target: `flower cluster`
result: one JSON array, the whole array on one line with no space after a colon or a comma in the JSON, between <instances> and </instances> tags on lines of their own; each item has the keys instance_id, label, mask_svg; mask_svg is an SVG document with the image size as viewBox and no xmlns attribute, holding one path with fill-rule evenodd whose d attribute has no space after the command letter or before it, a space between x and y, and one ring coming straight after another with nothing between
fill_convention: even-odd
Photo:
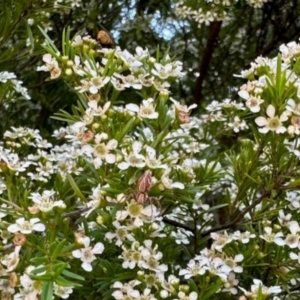
<instances>
[{"instance_id":1,"label":"flower cluster","mask_svg":"<svg viewBox=\"0 0 300 300\"><path fill-rule=\"evenodd\" d=\"M296 291L299 283L294 277L299 262L300 228L297 218L300 211L299 189L298 149L299 82L297 68L299 44L293 43L280 47L282 54L275 59L258 58L242 76L249 81L239 89L239 102L226 99L220 103L213 101L207 108L208 114L198 117L191 114L196 105L188 106L171 97L170 84L184 76L181 63L173 60L167 55L153 57L147 49L137 48L134 55L117 47L113 49L99 48L93 38L77 36L70 42L64 35L64 49L60 52L48 38L45 44L46 53L38 70L48 72L51 80L59 78L66 81L80 96L70 115L65 110L56 114L59 119L67 121L68 125L52 133L58 145L42 138L40 131L27 128L12 128L6 132L0 147L0 211L1 225L0 240L3 251L0 271L4 278L0 286L1 298L30 299L52 299L53 294L64 299L70 296L80 297L84 279L88 289L96 283L100 297L110 299L191 299L219 299L234 295L244 299L264 298L273 294L284 300L283 288ZM231 148L224 151L224 144Z\"/></svg>"}]
</instances>

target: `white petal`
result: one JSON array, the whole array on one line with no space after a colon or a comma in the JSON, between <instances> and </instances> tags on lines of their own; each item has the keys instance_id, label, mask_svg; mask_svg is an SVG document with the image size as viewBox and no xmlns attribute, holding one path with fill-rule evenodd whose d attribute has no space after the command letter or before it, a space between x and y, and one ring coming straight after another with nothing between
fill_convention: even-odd
<instances>
[{"instance_id":1,"label":"white petal","mask_svg":"<svg viewBox=\"0 0 300 300\"><path fill-rule=\"evenodd\" d=\"M77 250L72 251L72 253L73 257L77 258L81 258L82 253L81 252L78 248Z\"/></svg>"},{"instance_id":2,"label":"white petal","mask_svg":"<svg viewBox=\"0 0 300 300\"><path fill-rule=\"evenodd\" d=\"M286 128L282 126L276 129L276 133L285 133L286 132Z\"/></svg>"},{"instance_id":3,"label":"white petal","mask_svg":"<svg viewBox=\"0 0 300 300\"><path fill-rule=\"evenodd\" d=\"M118 168L121 170L124 170L128 169L129 165L127 162L122 162L118 164Z\"/></svg>"},{"instance_id":4,"label":"white petal","mask_svg":"<svg viewBox=\"0 0 300 300\"><path fill-rule=\"evenodd\" d=\"M296 260L300 259L298 258L300 257L296 254L292 252L289 254L289 255L291 259Z\"/></svg>"},{"instance_id":5,"label":"white petal","mask_svg":"<svg viewBox=\"0 0 300 300\"><path fill-rule=\"evenodd\" d=\"M133 152L136 154L140 152L142 148L142 144L141 142L135 141L132 146Z\"/></svg>"},{"instance_id":6,"label":"white petal","mask_svg":"<svg viewBox=\"0 0 300 300\"><path fill-rule=\"evenodd\" d=\"M255 123L259 126L263 126L267 125L267 119L263 117L258 117L255 119Z\"/></svg>"},{"instance_id":7,"label":"white petal","mask_svg":"<svg viewBox=\"0 0 300 300\"><path fill-rule=\"evenodd\" d=\"M89 92L92 94L94 94L98 93L98 89L94 86L92 86L89 88Z\"/></svg>"},{"instance_id":8,"label":"white petal","mask_svg":"<svg viewBox=\"0 0 300 300\"><path fill-rule=\"evenodd\" d=\"M82 267L85 271L90 272L92 271L92 267L90 263L84 262L83 262L81 266L82 266Z\"/></svg>"},{"instance_id":9,"label":"white petal","mask_svg":"<svg viewBox=\"0 0 300 300\"><path fill-rule=\"evenodd\" d=\"M140 298L140 292L137 290L132 290L129 295L135 298L139 298L140 300L139 296Z\"/></svg>"},{"instance_id":10,"label":"white petal","mask_svg":"<svg viewBox=\"0 0 300 300\"><path fill-rule=\"evenodd\" d=\"M135 105L137 104L129 103L131 104L128 104L125 106L127 110L135 112L139 112L139 108L140 110L139 106Z\"/></svg>"},{"instance_id":11,"label":"white petal","mask_svg":"<svg viewBox=\"0 0 300 300\"><path fill-rule=\"evenodd\" d=\"M268 116L272 118L273 117L275 116L275 107L272 105L268 105L267 110L266 112Z\"/></svg>"},{"instance_id":12,"label":"white petal","mask_svg":"<svg viewBox=\"0 0 300 300\"><path fill-rule=\"evenodd\" d=\"M35 231L41 232L45 231L46 228L44 224L40 223L38 223L34 225L33 228Z\"/></svg>"},{"instance_id":13,"label":"white petal","mask_svg":"<svg viewBox=\"0 0 300 300\"><path fill-rule=\"evenodd\" d=\"M116 158L114 154L107 154L105 157L106 162L111 164L115 163Z\"/></svg>"},{"instance_id":14,"label":"white petal","mask_svg":"<svg viewBox=\"0 0 300 300\"><path fill-rule=\"evenodd\" d=\"M117 211L116 215L116 219L119 220L123 220L128 216L128 212L126 211Z\"/></svg>"},{"instance_id":15,"label":"white petal","mask_svg":"<svg viewBox=\"0 0 300 300\"><path fill-rule=\"evenodd\" d=\"M237 262L241 262L244 258L245 257L241 254L239 254L235 256L234 261Z\"/></svg>"},{"instance_id":16,"label":"white petal","mask_svg":"<svg viewBox=\"0 0 300 300\"><path fill-rule=\"evenodd\" d=\"M134 222L133 223L136 227L140 227L143 226L143 221L139 218L135 218Z\"/></svg>"},{"instance_id":17,"label":"white petal","mask_svg":"<svg viewBox=\"0 0 300 300\"><path fill-rule=\"evenodd\" d=\"M123 300L124 299L123 294L121 291L114 291L116 292L112 293L112 296L115 298L113 299L119 300Z\"/></svg>"},{"instance_id":18,"label":"white petal","mask_svg":"<svg viewBox=\"0 0 300 300\"><path fill-rule=\"evenodd\" d=\"M13 224L11 225L6 229L10 232L13 233L14 233L18 232L20 229L20 228L17 224Z\"/></svg>"},{"instance_id":19,"label":"white petal","mask_svg":"<svg viewBox=\"0 0 300 300\"><path fill-rule=\"evenodd\" d=\"M249 93L245 90L242 90L238 92L238 95L242 98L246 100L248 100L250 96L249 97Z\"/></svg>"},{"instance_id":20,"label":"white petal","mask_svg":"<svg viewBox=\"0 0 300 300\"><path fill-rule=\"evenodd\" d=\"M184 185L183 184L179 182L175 182L176 183L172 183L171 187L172 185L173 188L184 189Z\"/></svg>"},{"instance_id":21,"label":"white petal","mask_svg":"<svg viewBox=\"0 0 300 300\"><path fill-rule=\"evenodd\" d=\"M107 147L109 150L114 149L117 147L118 143L118 141L114 139L110 140L107 144Z\"/></svg>"},{"instance_id":22,"label":"white petal","mask_svg":"<svg viewBox=\"0 0 300 300\"><path fill-rule=\"evenodd\" d=\"M300 231L299 225L297 221L292 221L291 223L290 221L289 228L292 234L296 234L299 230Z\"/></svg>"},{"instance_id":23,"label":"white petal","mask_svg":"<svg viewBox=\"0 0 300 300\"><path fill-rule=\"evenodd\" d=\"M94 247L92 251L93 254L101 254L104 250L104 245L102 243L98 242Z\"/></svg>"},{"instance_id":24,"label":"white petal","mask_svg":"<svg viewBox=\"0 0 300 300\"><path fill-rule=\"evenodd\" d=\"M259 131L260 132L264 134L268 133L269 132L269 128L267 127L263 127L265 128L260 128Z\"/></svg>"},{"instance_id":25,"label":"white petal","mask_svg":"<svg viewBox=\"0 0 300 300\"><path fill-rule=\"evenodd\" d=\"M82 152L88 156L91 157L91 154L94 152L94 148L90 145L84 145L82 148Z\"/></svg>"}]
</instances>

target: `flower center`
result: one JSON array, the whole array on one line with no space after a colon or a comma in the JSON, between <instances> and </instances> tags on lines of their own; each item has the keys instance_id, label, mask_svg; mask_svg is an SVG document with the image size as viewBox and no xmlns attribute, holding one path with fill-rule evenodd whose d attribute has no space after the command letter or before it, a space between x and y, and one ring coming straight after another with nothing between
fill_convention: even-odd
<instances>
[{"instance_id":1,"label":"flower center","mask_svg":"<svg viewBox=\"0 0 300 300\"><path fill-rule=\"evenodd\" d=\"M130 215L130 216L135 217L137 217L141 215L143 208L143 206L137 203L130 203L128 206L128 211Z\"/></svg>"},{"instance_id":2,"label":"flower center","mask_svg":"<svg viewBox=\"0 0 300 300\"><path fill-rule=\"evenodd\" d=\"M105 144L101 143L101 144L96 145L94 149L94 155L101 158L105 158L105 157L109 152Z\"/></svg>"},{"instance_id":3,"label":"flower center","mask_svg":"<svg viewBox=\"0 0 300 300\"><path fill-rule=\"evenodd\" d=\"M268 119L268 127L271 131L275 131L281 126L281 122L278 117L276 117Z\"/></svg>"}]
</instances>

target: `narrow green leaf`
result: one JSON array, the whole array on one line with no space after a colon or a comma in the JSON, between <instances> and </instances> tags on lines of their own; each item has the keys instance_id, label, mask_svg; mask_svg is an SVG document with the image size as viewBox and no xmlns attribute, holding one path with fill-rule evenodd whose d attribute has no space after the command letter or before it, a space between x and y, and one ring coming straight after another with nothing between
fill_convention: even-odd
<instances>
[{"instance_id":1,"label":"narrow green leaf","mask_svg":"<svg viewBox=\"0 0 300 300\"><path fill-rule=\"evenodd\" d=\"M66 56L66 50L65 52L66 48L65 50L66 43L65 36L65 29L64 27L62 34L62 55L65 56Z\"/></svg>"},{"instance_id":2,"label":"narrow green leaf","mask_svg":"<svg viewBox=\"0 0 300 300\"><path fill-rule=\"evenodd\" d=\"M56 259L61 253L64 246L66 242L65 238L64 240L61 241L57 246L51 255L52 260Z\"/></svg>"},{"instance_id":3,"label":"narrow green leaf","mask_svg":"<svg viewBox=\"0 0 300 300\"><path fill-rule=\"evenodd\" d=\"M30 259L30 263L31 262L37 265L44 264L48 261L48 257L44 256L42 257L35 257Z\"/></svg>"},{"instance_id":4,"label":"narrow green leaf","mask_svg":"<svg viewBox=\"0 0 300 300\"><path fill-rule=\"evenodd\" d=\"M68 180L75 193L82 201L87 202L87 201L85 197L81 192L79 188L73 178L69 173L67 176L67 178Z\"/></svg>"},{"instance_id":5,"label":"narrow green leaf","mask_svg":"<svg viewBox=\"0 0 300 300\"><path fill-rule=\"evenodd\" d=\"M45 282L43 285L41 297L41 299L46 300L52 300L53 296L53 282Z\"/></svg>"},{"instance_id":6,"label":"narrow green leaf","mask_svg":"<svg viewBox=\"0 0 300 300\"><path fill-rule=\"evenodd\" d=\"M71 272L67 270L65 270L61 273L64 275L68 277L73 279L78 280L84 281L85 279L85 278L77 274Z\"/></svg>"},{"instance_id":7,"label":"narrow green leaf","mask_svg":"<svg viewBox=\"0 0 300 300\"><path fill-rule=\"evenodd\" d=\"M44 30L39 26L38 27L39 29L46 39L49 45L50 47L51 45L52 52L53 50L56 54L56 56L59 52L60 54L60 52L50 38Z\"/></svg>"},{"instance_id":8,"label":"narrow green leaf","mask_svg":"<svg viewBox=\"0 0 300 300\"><path fill-rule=\"evenodd\" d=\"M128 133L135 121L135 117L132 117L127 123L124 127L122 131L118 133L117 133L116 137L117 141L121 141L126 134Z\"/></svg>"},{"instance_id":9,"label":"narrow green leaf","mask_svg":"<svg viewBox=\"0 0 300 300\"><path fill-rule=\"evenodd\" d=\"M47 267L46 266L42 266L40 267L39 267L31 271L30 274L35 275L39 274L40 273L44 273L47 269Z\"/></svg>"},{"instance_id":10,"label":"narrow green leaf","mask_svg":"<svg viewBox=\"0 0 300 300\"><path fill-rule=\"evenodd\" d=\"M67 280L61 276L57 276L59 277L55 278L55 282L59 285L65 287L82 287L82 285L75 282L74 282Z\"/></svg>"}]
</instances>

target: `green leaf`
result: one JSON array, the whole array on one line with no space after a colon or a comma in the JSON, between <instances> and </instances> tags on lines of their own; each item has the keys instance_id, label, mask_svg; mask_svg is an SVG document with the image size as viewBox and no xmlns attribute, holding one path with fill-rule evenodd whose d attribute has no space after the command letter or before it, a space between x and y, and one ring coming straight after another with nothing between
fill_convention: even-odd
<instances>
[{"instance_id":1,"label":"green leaf","mask_svg":"<svg viewBox=\"0 0 300 300\"><path fill-rule=\"evenodd\" d=\"M40 274L38 273L43 273L47 271L47 267L46 266L42 266L40 267L39 267L31 271L30 274L35 275Z\"/></svg>"},{"instance_id":2,"label":"green leaf","mask_svg":"<svg viewBox=\"0 0 300 300\"><path fill-rule=\"evenodd\" d=\"M59 263L58 263L52 266L52 270L54 273L54 278L58 277L68 266L68 264L66 263L61 262Z\"/></svg>"},{"instance_id":3,"label":"green leaf","mask_svg":"<svg viewBox=\"0 0 300 300\"><path fill-rule=\"evenodd\" d=\"M41 297L41 299L46 300L52 300L53 294L53 282L45 282L43 285Z\"/></svg>"},{"instance_id":4,"label":"green leaf","mask_svg":"<svg viewBox=\"0 0 300 300\"><path fill-rule=\"evenodd\" d=\"M135 121L135 117L132 117L127 123L124 127L123 130L122 130L116 134L116 139L119 143L123 138L127 133L128 133Z\"/></svg>"},{"instance_id":5,"label":"green leaf","mask_svg":"<svg viewBox=\"0 0 300 300\"><path fill-rule=\"evenodd\" d=\"M31 262L37 265L45 264L48 260L48 257L46 256L42 256L44 257L35 257L30 259L30 263Z\"/></svg>"},{"instance_id":6,"label":"green leaf","mask_svg":"<svg viewBox=\"0 0 300 300\"><path fill-rule=\"evenodd\" d=\"M58 53L60 53L60 52L50 38L44 30L39 26L38 27L39 29L46 39L47 42L50 47L43 47L47 50L50 50L51 54L52 54L57 58Z\"/></svg>"},{"instance_id":7,"label":"green leaf","mask_svg":"<svg viewBox=\"0 0 300 300\"><path fill-rule=\"evenodd\" d=\"M57 246L51 255L51 259L53 260L57 258L61 253L63 248L66 243L66 240L65 239L61 241Z\"/></svg>"},{"instance_id":8,"label":"green leaf","mask_svg":"<svg viewBox=\"0 0 300 300\"><path fill-rule=\"evenodd\" d=\"M222 286L223 285L216 284L215 285L211 285L210 284L209 289L205 294L201 296L201 300L203 300L210 299L212 295L213 296Z\"/></svg>"},{"instance_id":9,"label":"green leaf","mask_svg":"<svg viewBox=\"0 0 300 300\"><path fill-rule=\"evenodd\" d=\"M55 278L55 282L59 285L65 287L82 287L82 285L75 282L74 282L67 280L61 276L57 276L59 277Z\"/></svg>"},{"instance_id":10,"label":"green leaf","mask_svg":"<svg viewBox=\"0 0 300 300\"><path fill-rule=\"evenodd\" d=\"M85 278L79 275L74 273L67 270L65 270L61 273L64 275L68 277L73 279L78 280L84 281L85 279Z\"/></svg>"},{"instance_id":11,"label":"green leaf","mask_svg":"<svg viewBox=\"0 0 300 300\"><path fill-rule=\"evenodd\" d=\"M83 202L87 202L86 198L85 197L81 192L78 186L71 175L69 174L68 173L67 178L68 180L75 193Z\"/></svg>"}]
</instances>

